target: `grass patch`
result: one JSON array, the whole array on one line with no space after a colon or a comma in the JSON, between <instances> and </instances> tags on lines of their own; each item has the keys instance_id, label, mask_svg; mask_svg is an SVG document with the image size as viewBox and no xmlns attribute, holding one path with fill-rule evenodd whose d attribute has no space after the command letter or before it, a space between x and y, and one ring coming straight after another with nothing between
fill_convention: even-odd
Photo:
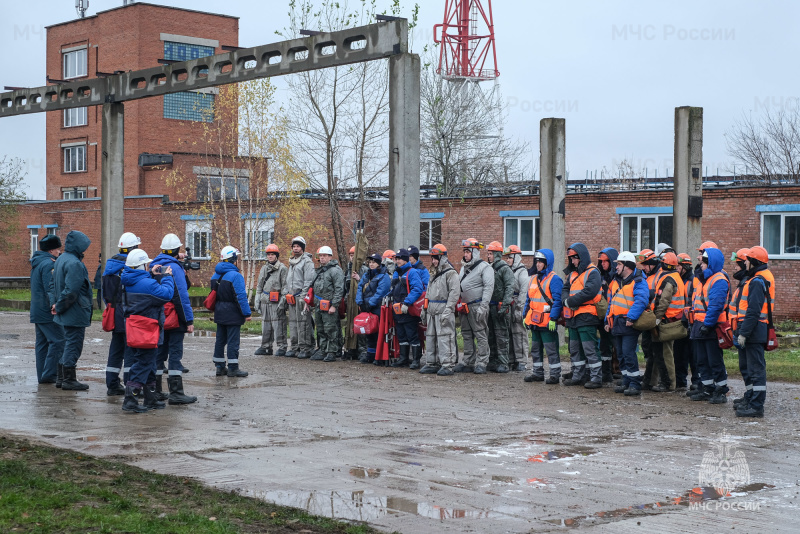
<instances>
[{"instance_id":1,"label":"grass patch","mask_svg":"<svg viewBox=\"0 0 800 534\"><path fill-rule=\"evenodd\" d=\"M309 514L302 510L276 505L207 487L191 479L156 474L118 462L103 460L72 451L36 445L21 439L0 437L0 531L5 532L113 533L117 532L194 534L209 533L286 533L295 532L364 534L378 532L364 524L351 524Z\"/></svg>"},{"instance_id":2,"label":"grass patch","mask_svg":"<svg viewBox=\"0 0 800 534\"><path fill-rule=\"evenodd\" d=\"M31 301L31 289L0 289L0 299Z\"/></svg>"}]
</instances>

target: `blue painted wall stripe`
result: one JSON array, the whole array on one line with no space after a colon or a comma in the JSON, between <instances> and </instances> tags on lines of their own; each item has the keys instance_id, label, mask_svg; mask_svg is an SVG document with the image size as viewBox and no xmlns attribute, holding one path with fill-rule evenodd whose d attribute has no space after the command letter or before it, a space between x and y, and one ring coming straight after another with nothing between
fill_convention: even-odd
<instances>
[{"instance_id":1,"label":"blue painted wall stripe","mask_svg":"<svg viewBox=\"0 0 800 534\"><path fill-rule=\"evenodd\" d=\"M420 219L443 219L446 213L442 212L432 212L430 213L420 213Z\"/></svg>"},{"instance_id":2,"label":"blue painted wall stripe","mask_svg":"<svg viewBox=\"0 0 800 534\"><path fill-rule=\"evenodd\" d=\"M665 207L634 207L616 208L616 214L620 215L635 214L673 214L673 206L667 206Z\"/></svg>"},{"instance_id":3,"label":"blue painted wall stripe","mask_svg":"<svg viewBox=\"0 0 800 534\"><path fill-rule=\"evenodd\" d=\"M241 215L241 219L275 219L279 217L279 213L275 212L266 213L265 211L261 213L250 213Z\"/></svg>"},{"instance_id":4,"label":"blue painted wall stripe","mask_svg":"<svg viewBox=\"0 0 800 534\"><path fill-rule=\"evenodd\" d=\"M206 220L215 218L213 214L209 214L211 215L182 215L180 220L189 221Z\"/></svg>"},{"instance_id":5,"label":"blue painted wall stripe","mask_svg":"<svg viewBox=\"0 0 800 534\"><path fill-rule=\"evenodd\" d=\"M796 212L800 211L800 204L784 204L782 205L756 205L756 212Z\"/></svg>"},{"instance_id":6,"label":"blue painted wall stripe","mask_svg":"<svg viewBox=\"0 0 800 534\"><path fill-rule=\"evenodd\" d=\"M500 217L535 217L539 216L539 210L510 210L508 211L500 211L499 214Z\"/></svg>"},{"instance_id":7,"label":"blue painted wall stripe","mask_svg":"<svg viewBox=\"0 0 800 534\"><path fill-rule=\"evenodd\" d=\"M41 225L28 225L27 228L30 229L36 229L41 228Z\"/></svg>"}]
</instances>

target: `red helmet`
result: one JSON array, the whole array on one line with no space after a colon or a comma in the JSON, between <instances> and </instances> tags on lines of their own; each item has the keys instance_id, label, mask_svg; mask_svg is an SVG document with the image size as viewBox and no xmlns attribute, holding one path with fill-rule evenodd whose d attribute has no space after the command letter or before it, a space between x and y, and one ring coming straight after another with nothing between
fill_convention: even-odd
<instances>
[{"instance_id":1,"label":"red helmet","mask_svg":"<svg viewBox=\"0 0 800 534\"><path fill-rule=\"evenodd\" d=\"M384 259L389 258L393 259L397 256L396 255L395 251L389 249L385 251L384 252L382 256Z\"/></svg>"},{"instance_id":2,"label":"red helmet","mask_svg":"<svg viewBox=\"0 0 800 534\"><path fill-rule=\"evenodd\" d=\"M498 241L493 241L487 246L487 250L489 251L496 252L501 252L501 254L504 250L502 244Z\"/></svg>"},{"instance_id":3,"label":"red helmet","mask_svg":"<svg viewBox=\"0 0 800 534\"><path fill-rule=\"evenodd\" d=\"M716 248L718 249L717 245L712 241L704 241L697 250L702 251L708 248Z\"/></svg>"},{"instance_id":4,"label":"red helmet","mask_svg":"<svg viewBox=\"0 0 800 534\"><path fill-rule=\"evenodd\" d=\"M441 244L436 244L431 248L430 253L431 256L436 256L447 255L447 250L445 246Z\"/></svg>"},{"instance_id":5,"label":"red helmet","mask_svg":"<svg viewBox=\"0 0 800 534\"><path fill-rule=\"evenodd\" d=\"M521 248L516 245L510 245L503 251L503 255L523 254L522 253Z\"/></svg>"},{"instance_id":6,"label":"red helmet","mask_svg":"<svg viewBox=\"0 0 800 534\"><path fill-rule=\"evenodd\" d=\"M679 264L684 265L692 265L692 258L686 253L682 253L677 255L679 263Z\"/></svg>"},{"instance_id":7,"label":"red helmet","mask_svg":"<svg viewBox=\"0 0 800 534\"><path fill-rule=\"evenodd\" d=\"M677 267L678 265L678 259L676 255L672 252L668 252L663 255L662 262L666 265Z\"/></svg>"},{"instance_id":8,"label":"red helmet","mask_svg":"<svg viewBox=\"0 0 800 534\"><path fill-rule=\"evenodd\" d=\"M648 261L656 259L656 256L653 250L649 249L643 249L640 253L636 255L636 261L643 264Z\"/></svg>"},{"instance_id":9,"label":"red helmet","mask_svg":"<svg viewBox=\"0 0 800 534\"><path fill-rule=\"evenodd\" d=\"M466 249L470 249L475 248L480 249L484 248L482 244L476 239L472 238L462 240L462 248Z\"/></svg>"},{"instance_id":10,"label":"red helmet","mask_svg":"<svg viewBox=\"0 0 800 534\"><path fill-rule=\"evenodd\" d=\"M740 261L742 262L746 261L748 255L751 250L747 248L743 248L736 251L733 255L732 253L731 261L736 262Z\"/></svg>"},{"instance_id":11,"label":"red helmet","mask_svg":"<svg viewBox=\"0 0 800 534\"><path fill-rule=\"evenodd\" d=\"M277 245L273 243L274 244L269 244L265 249L265 253L270 253L279 254L279 249Z\"/></svg>"},{"instance_id":12,"label":"red helmet","mask_svg":"<svg viewBox=\"0 0 800 534\"><path fill-rule=\"evenodd\" d=\"M764 264L768 264L768 253L766 249L760 246L757 246L750 248L748 253L746 257L754 259Z\"/></svg>"},{"instance_id":13,"label":"red helmet","mask_svg":"<svg viewBox=\"0 0 800 534\"><path fill-rule=\"evenodd\" d=\"M352 246L349 251L350 254L355 254L355 246Z\"/></svg>"}]
</instances>

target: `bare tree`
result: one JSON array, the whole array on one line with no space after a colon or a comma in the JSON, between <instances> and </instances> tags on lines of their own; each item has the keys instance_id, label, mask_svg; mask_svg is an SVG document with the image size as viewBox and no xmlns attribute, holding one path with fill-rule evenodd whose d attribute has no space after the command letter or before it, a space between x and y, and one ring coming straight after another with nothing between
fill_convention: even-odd
<instances>
[{"instance_id":1,"label":"bare tree","mask_svg":"<svg viewBox=\"0 0 800 534\"><path fill-rule=\"evenodd\" d=\"M781 108L777 111L767 110L762 116L754 118L750 115L743 115L735 121L733 126L725 135L728 154L749 174L756 175L755 180L768 183L775 181L789 181L793 183L800 183L800 110L796 106L792 109Z\"/></svg>"},{"instance_id":2,"label":"bare tree","mask_svg":"<svg viewBox=\"0 0 800 534\"><path fill-rule=\"evenodd\" d=\"M16 235L17 213L17 208L18 203L25 200L24 187L24 180L27 173L24 169L24 161L19 158L8 158L4 156L0 161L0 251L6 252L13 248L13 240L9 237Z\"/></svg>"}]
</instances>

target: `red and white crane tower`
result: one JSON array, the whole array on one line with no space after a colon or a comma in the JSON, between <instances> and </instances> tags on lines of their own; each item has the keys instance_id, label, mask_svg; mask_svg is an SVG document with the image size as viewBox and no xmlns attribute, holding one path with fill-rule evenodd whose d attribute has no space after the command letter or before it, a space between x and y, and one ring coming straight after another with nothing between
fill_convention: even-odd
<instances>
[{"instance_id":1,"label":"red and white crane tower","mask_svg":"<svg viewBox=\"0 0 800 534\"><path fill-rule=\"evenodd\" d=\"M445 0L444 22L434 26L434 41L440 45L439 64L436 72L445 79L455 81L469 81L478 82L496 79L499 75L497 62L491 0Z\"/></svg>"}]
</instances>

